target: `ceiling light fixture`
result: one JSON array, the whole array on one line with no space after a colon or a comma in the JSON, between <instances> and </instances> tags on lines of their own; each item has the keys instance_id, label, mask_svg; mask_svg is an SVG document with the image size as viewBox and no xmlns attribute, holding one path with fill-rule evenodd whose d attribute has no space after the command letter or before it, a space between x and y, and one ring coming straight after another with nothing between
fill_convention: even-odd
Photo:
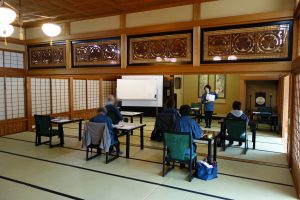
<instances>
[{"instance_id":1,"label":"ceiling light fixture","mask_svg":"<svg viewBox=\"0 0 300 200\"><path fill-rule=\"evenodd\" d=\"M42 29L45 34L51 38L50 45L52 45L52 37L58 36L59 35L61 31L61 27L59 25L52 23L46 23L42 25Z\"/></svg>"},{"instance_id":2,"label":"ceiling light fixture","mask_svg":"<svg viewBox=\"0 0 300 200\"><path fill-rule=\"evenodd\" d=\"M16 17L16 12L13 10L9 8L4 7L0 7L0 23L3 24L7 25L10 24L15 21Z\"/></svg>"},{"instance_id":3,"label":"ceiling light fixture","mask_svg":"<svg viewBox=\"0 0 300 200\"><path fill-rule=\"evenodd\" d=\"M5 39L5 45L7 45L6 37L8 37L12 35L14 31L14 27L11 25L7 24L3 25L5 24L0 24L0 37L4 37Z\"/></svg>"}]
</instances>

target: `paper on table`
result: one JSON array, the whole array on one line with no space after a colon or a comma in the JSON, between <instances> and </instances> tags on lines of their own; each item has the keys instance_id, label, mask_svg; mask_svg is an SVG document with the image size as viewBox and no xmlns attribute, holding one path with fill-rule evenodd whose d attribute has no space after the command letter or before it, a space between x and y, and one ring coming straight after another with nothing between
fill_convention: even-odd
<instances>
[{"instance_id":1,"label":"paper on table","mask_svg":"<svg viewBox=\"0 0 300 200\"><path fill-rule=\"evenodd\" d=\"M209 101L215 101L215 95L207 94L206 96L206 100Z\"/></svg>"}]
</instances>

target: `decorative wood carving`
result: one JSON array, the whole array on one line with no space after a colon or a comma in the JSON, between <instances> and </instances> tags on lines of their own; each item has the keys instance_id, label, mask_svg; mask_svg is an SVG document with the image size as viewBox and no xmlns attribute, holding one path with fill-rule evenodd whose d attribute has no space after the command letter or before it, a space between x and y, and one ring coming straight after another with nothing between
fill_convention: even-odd
<instances>
[{"instance_id":1,"label":"decorative wood carving","mask_svg":"<svg viewBox=\"0 0 300 200\"><path fill-rule=\"evenodd\" d=\"M128 65L135 65L159 63L192 63L192 31L184 31L182 32L178 32L157 34L153 34L132 36L128 36Z\"/></svg>"},{"instance_id":2,"label":"decorative wood carving","mask_svg":"<svg viewBox=\"0 0 300 200\"><path fill-rule=\"evenodd\" d=\"M121 41L120 38L108 38L104 39L93 40L77 41L72 41L72 55L73 67L96 66L103 66L120 65L121 60L120 59L120 45Z\"/></svg>"},{"instance_id":3,"label":"decorative wood carving","mask_svg":"<svg viewBox=\"0 0 300 200\"><path fill-rule=\"evenodd\" d=\"M53 44L52 46L48 45L36 46L29 46L29 68L50 68L65 67L66 65L66 48L65 44L59 43L61 44Z\"/></svg>"},{"instance_id":4,"label":"decorative wood carving","mask_svg":"<svg viewBox=\"0 0 300 200\"><path fill-rule=\"evenodd\" d=\"M240 26L225 27L202 29L201 36L202 51L201 60L202 63L220 62L259 61L291 60L292 34L293 24L292 26L292 21L283 21L279 22L275 22L260 24L256 24Z\"/></svg>"}]
</instances>

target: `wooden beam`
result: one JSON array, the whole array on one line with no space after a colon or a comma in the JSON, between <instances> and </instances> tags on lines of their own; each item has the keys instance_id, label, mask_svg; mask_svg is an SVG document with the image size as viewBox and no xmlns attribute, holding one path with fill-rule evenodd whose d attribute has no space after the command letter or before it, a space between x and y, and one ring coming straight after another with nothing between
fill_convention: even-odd
<instances>
[{"instance_id":1,"label":"wooden beam","mask_svg":"<svg viewBox=\"0 0 300 200\"><path fill-rule=\"evenodd\" d=\"M201 73L205 74L210 73L210 74L221 73L252 73L256 74L259 73L276 72L280 72L289 73L291 69L291 62L259 62L255 63L250 63L214 64L216 65L208 64L203 64L194 68L192 64L172 65L164 65L142 66L127 66L127 68L106 67L90 68L73 68L68 70L66 69L54 69L32 70L28 71L28 76L46 76L50 74L53 76L88 75L111 75L115 76L122 75L135 75L150 74L148 75L157 74L175 75L182 74L186 74Z\"/></svg>"}]
</instances>

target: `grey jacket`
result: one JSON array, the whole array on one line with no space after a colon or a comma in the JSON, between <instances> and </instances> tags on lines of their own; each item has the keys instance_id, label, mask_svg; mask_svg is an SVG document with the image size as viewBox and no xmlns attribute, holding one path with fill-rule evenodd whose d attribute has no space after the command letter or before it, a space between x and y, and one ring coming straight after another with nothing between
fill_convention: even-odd
<instances>
[{"instance_id":1,"label":"grey jacket","mask_svg":"<svg viewBox=\"0 0 300 200\"><path fill-rule=\"evenodd\" d=\"M85 125L82 143L82 147L86 147L92 144L95 145L99 145L100 148L105 150L105 152L109 152L109 150L111 143L111 139L109 131L106 123L102 123L86 122Z\"/></svg>"}]
</instances>

